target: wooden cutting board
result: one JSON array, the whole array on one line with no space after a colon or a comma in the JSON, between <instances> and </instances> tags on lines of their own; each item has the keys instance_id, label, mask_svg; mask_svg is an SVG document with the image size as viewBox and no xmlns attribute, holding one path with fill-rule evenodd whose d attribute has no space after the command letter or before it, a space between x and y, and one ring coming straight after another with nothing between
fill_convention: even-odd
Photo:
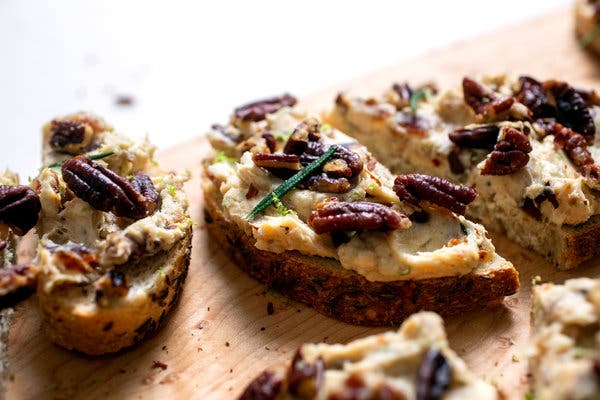
<instances>
[{"instance_id":1,"label":"wooden cutting board","mask_svg":"<svg viewBox=\"0 0 600 400\"><path fill-rule=\"evenodd\" d=\"M161 166L171 169L190 169L194 176L186 188L190 198L192 218L200 223L194 230L193 254L186 285L180 304L157 335L132 349L117 355L94 358L66 351L52 344L45 338L34 298L18 306L11 331L9 345L10 380L7 395L9 399L139 398L224 399L235 398L249 381L263 368L291 358L293 351L304 342L344 343L383 330L348 325L325 317L302 305L292 302L260 285L240 271L206 233L203 222L201 192L199 186L200 161L207 150L207 143L202 137L159 153ZM513 27L383 70L304 99L303 104L313 110L329 107L337 90L350 90L354 93L378 94L394 81L407 80L416 83L433 80L442 86L458 85L462 76L484 72L495 73L507 71L530 74L541 79L557 77L581 86L600 88L600 69L597 59L578 48L573 32L571 11L566 10L525 24ZM520 270L522 286L518 294L506 299L502 307L445 320L451 344L477 375L494 383L512 399L523 399L527 383L524 353L529 331L530 280L538 274L545 281L561 282L569 277L600 276L600 261L595 260L572 272L560 272L539 257L523 249L501 236L491 234L498 251ZM153 368L154 361L165 362L167 369ZM267 315L268 302L274 303L274 315Z\"/></svg>"}]
</instances>

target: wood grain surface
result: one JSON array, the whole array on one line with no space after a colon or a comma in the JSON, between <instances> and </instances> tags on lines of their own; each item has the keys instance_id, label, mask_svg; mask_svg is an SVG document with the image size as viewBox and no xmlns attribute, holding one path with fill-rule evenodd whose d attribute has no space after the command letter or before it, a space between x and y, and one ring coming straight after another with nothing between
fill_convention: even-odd
<instances>
[{"instance_id":1,"label":"wood grain surface","mask_svg":"<svg viewBox=\"0 0 600 400\"><path fill-rule=\"evenodd\" d=\"M194 178L185 186L191 201L191 216L200 224L194 228L193 254L186 285L179 305L160 332L136 347L116 355L94 358L63 350L49 342L44 335L35 297L17 306L9 341L9 366L8 399L93 399L99 398L222 399L235 398L249 381L264 368L290 359L295 349L304 342L345 342L383 330L351 326L325 317L304 306L287 300L249 278L236 267L206 233L203 221L199 177L202 157L208 150L206 140L200 138L161 152L158 157L163 169L191 169ZM501 72L528 73L541 79L557 77L585 87L600 88L600 72L598 60L578 47L574 37L570 9L541 19L493 33L329 89L304 99L301 104L314 111L330 106L336 91L343 90L364 94L378 94L393 81L408 80L415 83L433 80L442 86L458 85L463 75ZM522 285L519 293L506 299L503 306L445 320L451 344L476 374L494 383L511 399L523 399L527 381L524 353L529 333L530 280L538 274L545 281L561 282L568 278L584 276L600 277L600 261L594 260L571 272L560 272L539 257L521 248L500 235L491 234L498 252L513 263L520 272ZM273 302L275 313L268 316L266 305ZM153 367L155 361L167 364L167 369Z\"/></svg>"}]
</instances>

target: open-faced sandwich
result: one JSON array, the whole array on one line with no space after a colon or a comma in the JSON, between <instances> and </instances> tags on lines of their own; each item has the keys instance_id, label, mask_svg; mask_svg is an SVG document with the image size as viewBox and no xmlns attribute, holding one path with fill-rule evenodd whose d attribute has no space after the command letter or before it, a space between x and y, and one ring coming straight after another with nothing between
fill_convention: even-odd
<instances>
[{"instance_id":1,"label":"open-faced sandwich","mask_svg":"<svg viewBox=\"0 0 600 400\"><path fill-rule=\"evenodd\" d=\"M473 189L429 176L412 174L395 177L355 140L291 107L296 101L288 95L244 105L236 110L227 126L214 125L208 136L217 154L206 162L203 178L207 226L212 235L250 275L295 300L306 303L324 314L354 324L385 325L398 323L419 310L431 310L450 315L498 303L518 289L518 275L512 264L497 254L483 227L464 218L465 207L477 196Z\"/></svg>"},{"instance_id":2,"label":"open-faced sandwich","mask_svg":"<svg viewBox=\"0 0 600 400\"><path fill-rule=\"evenodd\" d=\"M464 363L449 347L441 318L433 312L422 312L413 315L406 320L397 332L388 332L356 340L346 345L336 344L306 344L300 347L287 368L267 370L256 377L240 395L239 400L330 399L343 400L366 399L415 400L458 400L469 399L486 400L499 399L499 394L494 387L477 378L469 371Z\"/></svg>"},{"instance_id":3,"label":"open-faced sandwich","mask_svg":"<svg viewBox=\"0 0 600 400\"><path fill-rule=\"evenodd\" d=\"M589 400L600 399L600 279L579 278L566 281L562 286L549 283L534 286L533 291L532 322L532 355L529 361L529 367L532 377L532 395L537 400L564 400L568 399Z\"/></svg>"},{"instance_id":4,"label":"open-faced sandwich","mask_svg":"<svg viewBox=\"0 0 600 400\"><path fill-rule=\"evenodd\" d=\"M408 84L397 84L380 99L350 97L344 94L338 96L334 107L327 117L329 122L365 144L381 162L395 173L417 172L441 177L476 188L478 195L466 214L481 221L487 228L506 232L508 237L548 258L562 269L569 269L588 259L600 255L600 168L594 161L600 159L600 134L595 133L600 119L599 98L595 92L577 89L564 82L553 80L540 82L526 75L514 80L501 75L475 80L464 77L461 90L450 90L438 93L428 86L413 90Z\"/></svg>"},{"instance_id":5,"label":"open-faced sandwich","mask_svg":"<svg viewBox=\"0 0 600 400\"><path fill-rule=\"evenodd\" d=\"M150 169L154 148L145 141L137 143L117 133L100 118L86 113L78 113L51 121L43 129L43 167L28 189L17 193L16 188L2 192L2 212L0 222L23 231L31 226L23 223L24 216L32 218L39 237L36 257L28 267L28 279L3 280L4 297L24 288L36 289L44 321L44 327L53 341L64 347L95 355L114 352L134 344L156 329L176 302L188 270L192 234L187 201L182 186L187 177L171 173L159 173ZM19 265L8 269L19 279Z\"/></svg>"}]
</instances>

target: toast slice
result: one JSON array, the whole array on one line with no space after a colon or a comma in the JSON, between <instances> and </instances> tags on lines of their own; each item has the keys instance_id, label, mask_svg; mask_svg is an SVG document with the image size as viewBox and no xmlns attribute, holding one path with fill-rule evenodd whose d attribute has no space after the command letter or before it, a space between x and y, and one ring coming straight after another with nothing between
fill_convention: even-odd
<instances>
[{"instance_id":1,"label":"toast slice","mask_svg":"<svg viewBox=\"0 0 600 400\"><path fill-rule=\"evenodd\" d=\"M240 396L239 400L314 399L440 399L472 399L489 400L501 398L492 385L476 378L459 357L449 347L441 318L433 312L420 312L405 321L397 332L390 331L356 340L347 344L304 344L299 348L290 364L285 368L266 370L251 382Z\"/></svg>"},{"instance_id":2,"label":"toast slice","mask_svg":"<svg viewBox=\"0 0 600 400\"><path fill-rule=\"evenodd\" d=\"M483 228L444 208L425 201L416 205L400 200L393 188L394 177L359 144L339 131L321 125L318 120L287 106L264 114L251 122L235 114L229 126L215 126L208 136L217 151L216 157L206 161L202 182L205 200L206 227L213 237L249 275L295 300L310 305L323 314L352 324L373 325L398 324L413 313L422 310L433 310L445 315L457 314L498 303L518 289L518 274L510 262L497 255ZM329 149L333 144L342 147L343 151L306 179L261 214L248 218L250 211L276 187L300 167L294 160L313 160L312 149ZM370 225L372 213L396 218L397 226ZM334 173L341 164L343 169L362 164L342 178ZM333 209L343 210L342 216L323 215ZM302 155L290 153L304 147Z\"/></svg>"},{"instance_id":3,"label":"toast slice","mask_svg":"<svg viewBox=\"0 0 600 400\"><path fill-rule=\"evenodd\" d=\"M563 269L569 269L600 254L600 221L599 168L593 161L600 158L600 135L594 133L600 121L600 109L597 95L593 92L573 88L564 82L553 81L539 82L532 78L523 76L517 80L504 76L492 76L476 81L465 77L462 90L450 90L438 93L427 87L414 90L406 84L396 85L379 99L352 97L340 93L333 108L325 117L328 122L365 144L381 162L395 173L417 172L436 176L476 187L479 194L466 213L490 229L506 233L508 237L525 247L532 249ZM521 137L523 149L517 150L512 142Z\"/></svg>"},{"instance_id":4,"label":"toast slice","mask_svg":"<svg viewBox=\"0 0 600 400\"><path fill-rule=\"evenodd\" d=\"M115 132L102 119L89 114L79 113L55 119L44 127L43 168L31 184L41 208L36 228L40 238L34 263L36 288L45 329L52 340L63 347L92 355L112 353L135 344L158 328L176 303L183 286L189 263L192 234L187 199L182 187L188 177L171 173L164 174L150 169L154 148L146 141L137 143Z\"/></svg>"},{"instance_id":5,"label":"toast slice","mask_svg":"<svg viewBox=\"0 0 600 400\"><path fill-rule=\"evenodd\" d=\"M571 399L600 399L600 279L579 278L570 280L561 285L547 283L533 287L532 324L532 350L529 362L529 368L532 376L531 387L535 399L544 400Z\"/></svg>"}]
</instances>

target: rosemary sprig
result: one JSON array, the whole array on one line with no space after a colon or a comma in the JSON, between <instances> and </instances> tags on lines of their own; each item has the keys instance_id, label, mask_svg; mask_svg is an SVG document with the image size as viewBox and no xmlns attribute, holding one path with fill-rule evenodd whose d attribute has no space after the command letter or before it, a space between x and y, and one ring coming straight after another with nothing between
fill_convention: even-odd
<instances>
[{"instance_id":1,"label":"rosemary sprig","mask_svg":"<svg viewBox=\"0 0 600 400\"><path fill-rule=\"evenodd\" d=\"M592 31L585 35L579 39L579 44L582 48L586 47L600 35L600 24L597 24Z\"/></svg>"},{"instance_id":2,"label":"rosemary sprig","mask_svg":"<svg viewBox=\"0 0 600 400\"><path fill-rule=\"evenodd\" d=\"M271 192L264 197L245 218L250 220L273 204L273 199L276 198L280 199L304 179L312 173L328 160L338 148L335 146L331 146L324 154L314 161L309 164L287 180L278 186Z\"/></svg>"},{"instance_id":3,"label":"rosemary sprig","mask_svg":"<svg viewBox=\"0 0 600 400\"><path fill-rule=\"evenodd\" d=\"M426 99L428 95L428 89L426 88L422 88L418 89L414 92L413 93L410 98L410 105L411 111L413 114L416 112L419 102Z\"/></svg>"},{"instance_id":4,"label":"rosemary sprig","mask_svg":"<svg viewBox=\"0 0 600 400\"><path fill-rule=\"evenodd\" d=\"M89 159L94 160L100 159L113 155L114 153L113 151L110 151L106 152L100 153L89 156L88 157ZM61 160L63 161L58 161L47 166L47 168L53 168L60 167L68 160Z\"/></svg>"}]
</instances>

